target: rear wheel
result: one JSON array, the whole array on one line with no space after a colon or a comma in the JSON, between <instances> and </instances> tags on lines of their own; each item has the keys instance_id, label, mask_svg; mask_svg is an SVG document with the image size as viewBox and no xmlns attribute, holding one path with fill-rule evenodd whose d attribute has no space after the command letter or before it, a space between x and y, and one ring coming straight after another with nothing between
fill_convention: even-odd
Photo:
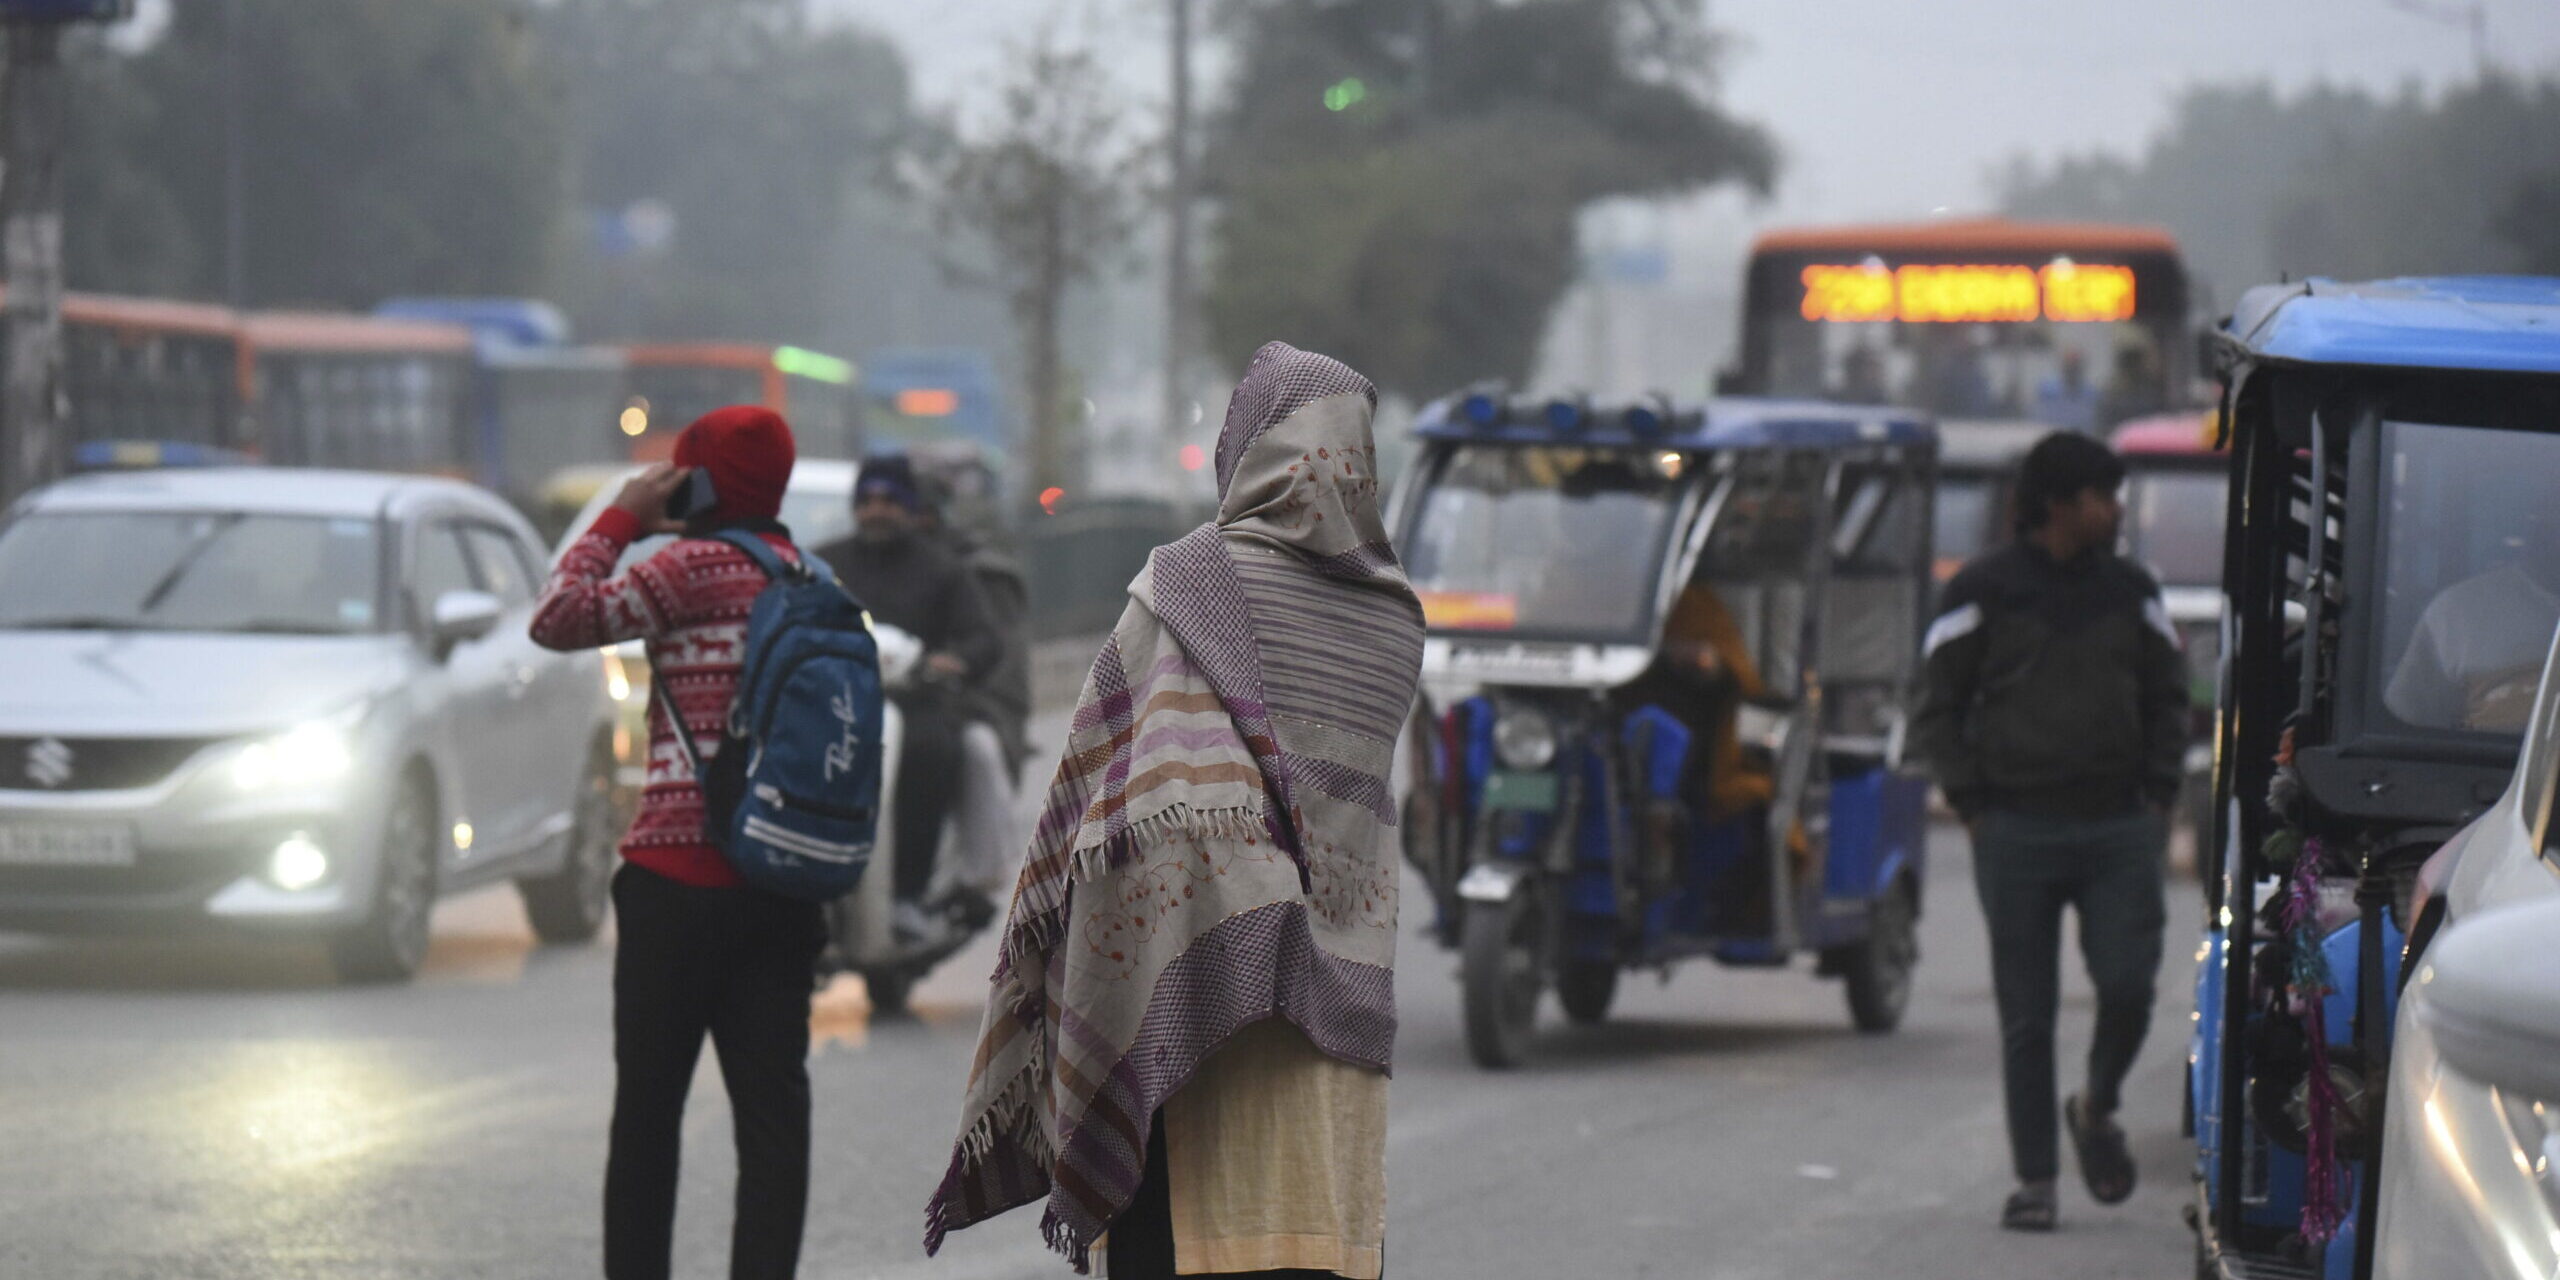
<instances>
[{"instance_id":1,"label":"rear wheel","mask_svg":"<svg viewBox=\"0 0 2560 1280\"><path fill-rule=\"evenodd\" d=\"M438 847L433 792L423 778L413 773L396 788L385 819L373 905L367 919L334 939L330 952L334 967L344 981L362 983L391 983L409 981L423 963L428 946L430 918L434 903Z\"/></svg>"},{"instance_id":2,"label":"rear wheel","mask_svg":"<svg viewBox=\"0 0 2560 1280\"><path fill-rule=\"evenodd\" d=\"M1481 1068L1502 1069L1518 1066L1525 1054L1545 976L1545 925L1535 882L1521 884L1506 902L1466 902L1462 930L1462 979L1464 1024L1471 1057Z\"/></svg>"},{"instance_id":3,"label":"rear wheel","mask_svg":"<svg viewBox=\"0 0 2560 1280\"><path fill-rule=\"evenodd\" d=\"M517 882L534 933L546 944L584 943L595 938L608 914L611 879L614 871L616 814L614 761L608 751L593 754L582 776L567 855L561 869L549 875Z\"/></svg>"},{"instance_id":4,"label":"rear wheel","mask_svg":"<svg viewBox=\"0 0 2560 1280\"><path fill-rule=\"evenodd\" d=\"M1576 960L1561 965L1557 980L1557 991L1560 1003L1570 1021L1578 1025L1594 1025L1603 1021L1611 1008L1618 982L1618 969L1614 964L1602 961Z\"/></svg>"},{"instance_id":5,"label":"rear wheel","mask_svg":"<svg viewBox=\"0 0 2560 1280\"><path fill-rule=\"evenodd\" d=\"M1855 1027L1863 1033L1880 1034L1896 1030L1907 1008L1918 958L1917 905L1907 882L1898 884L1877 900L1866 939L1848 949L1843 967L1847 1001Z\"/></svg>"}]
</instances>

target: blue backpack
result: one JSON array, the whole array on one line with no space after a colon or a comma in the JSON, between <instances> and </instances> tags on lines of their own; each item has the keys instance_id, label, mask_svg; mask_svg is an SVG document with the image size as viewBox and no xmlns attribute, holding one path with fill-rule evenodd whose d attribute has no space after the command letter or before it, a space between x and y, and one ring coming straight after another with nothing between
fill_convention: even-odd
<instances>
[{"instance_id":1,"label":"blue backpack","mask_svg":"<svg viewBox=\"0 0 2560 1280\"><path fill-rule=\"evenodd\" d=\"M654 684L704 796L706 831L747 885L782 896L823 903L854 891L873 851L882 790L884 696L876 644L864 608L805 552L791 565L751 532L725 531L715 536L749 556L770 580L752 605L745 634L742 664L721 747L706 769L662 684Z\"/></svg>"}]
</instances>

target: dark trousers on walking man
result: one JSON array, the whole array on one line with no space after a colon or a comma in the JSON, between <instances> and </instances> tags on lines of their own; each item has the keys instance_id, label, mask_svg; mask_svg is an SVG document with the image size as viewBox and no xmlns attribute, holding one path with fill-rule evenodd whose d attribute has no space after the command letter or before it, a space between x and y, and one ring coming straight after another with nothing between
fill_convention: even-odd
<instances>
[{"instance_id":1,"label":"dark trousers on walking man","mask_svg":"<svg viewBox=\"0 0 2560 1280\"><path fill-rule=\"evenodd\" d=\"M2111 1205L2132 1195L2137 1173L2115 1111L2151 1017L2165 925L2162 873L2168 811L2177 794L2187 744L2189 696L2184 656L2150 574L2115 553L2124 467L2102 443L2059 432L2038 443L2022 461L2018 481L2019 539L1971 562L1947 586L1925 641L1925 691L1911 730L1949 801L1972 831L1976 888L1987 922L2001 1035L2005 1109L2018 1187L2001 1209L2001 1223L2015 1230L2051 1230L2056 1223L2059 1132L2067 1131L2091 1197ZM2084 1089L2057 1104L2055 1035L2065 912L2077 915L2082 957L2098 994Z\"/></svg>"},{"instance_id":2,"label":"dark trousers on walking man","mask_svg":"<svg viewBox=\"0 0 2560 1280\"><path fill-rule=\"evenodd\" d=\"M778 1280L795 1274L808 1192L810 1110L808 995L824 931L819 907L740 887L692 887L637 866L625 866L613 884L619 936L614 975L617 1084L605 1186L605 1269L608 1280L662 1280L669 1275L683 1113L706 1037L712 1042L733 1114L739 1167L729 1275L735 1280Z\"/></svg>"},{"instance_id":3,"label":"dark trousers on walking man","mask_svg":"<svg viewBox=\"0 0 2560 1280\"><path fill-rule=\"evenodd\" d=\"M2110 819L2066 819L1992 809L1976 819L1973 853L1976 888L1988 924L1993 982L2002 1038L2007 1120L2015 1174L2021 1184L2053 1181L2059 1173L2056 1023L2060 998L2059 972L2065 910L2077 914L2080 952L2095 990L2096 1012L2083 1095L2091 1114L2107 1117L2117 1110L2124 1081L2145 1039L2153 1010L2165 925L2162 865L2168 819L2137 808Z\"/></svg>"}]
</instances>

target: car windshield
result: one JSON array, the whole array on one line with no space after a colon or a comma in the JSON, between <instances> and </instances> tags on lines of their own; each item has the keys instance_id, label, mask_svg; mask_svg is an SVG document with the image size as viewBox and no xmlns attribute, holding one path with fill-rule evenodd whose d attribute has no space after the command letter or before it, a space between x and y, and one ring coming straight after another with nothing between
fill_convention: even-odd
<instances>
[{"instance_id":1,"label":"car windshield","mask_svg":"<svg viewBox=\"0 0 2560 1280\"><path fill-rule=\"evenodd\" d=\"M2386 721L2410 728L2518 737L2528 719L2539 677L2560 619L2560 515L2548 498L2550 476L2560 473L2560 435L2455 426L2385 423L2381 434L2384 494L2378 559L2380 634L2374 680Z\"/></svg>"},{"instance_id":2,"label":"car windshield","mask_svg":"<svg viewBox=\"0 0 2560 1280\"><path fill-rule=\"evenodd\" d=\"M1677 454L1628 453L1571 448L1470 445L1454 450L1424 491L1403 553L1432 628L1619 639L1639 633L1648 617L1686 460Z\"/></svg>"},{"instance_id":3,"label":"car windshield","mask_svg":"<svg viewBox=\"0 0 2560 1280\"><path fill-rule=\"evenodd\" d=\"M2131 555L2148 566L2163 586L2175 587L2211 587L2221 583L2226 484L2222 473L2202 470L2137 470L2129 477L2125 497L2125 530Z\"/></svg>"},{"instance_id":4,"label":"car windshield","mask_svg":"<svg viewBox=\"0 0 2560 1280\"><path fill-rule=\"evenodd\" d=\"M230 512L36 512L0 527L0 629L157 630L331 634L374 631L380 625L378 530L374 519Z\"/></svg>"}]
</instances>

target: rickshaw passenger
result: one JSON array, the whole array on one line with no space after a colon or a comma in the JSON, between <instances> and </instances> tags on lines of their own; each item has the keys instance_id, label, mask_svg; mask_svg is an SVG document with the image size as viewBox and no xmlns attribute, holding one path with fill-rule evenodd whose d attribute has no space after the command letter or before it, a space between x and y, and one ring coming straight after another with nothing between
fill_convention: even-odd
<instances>
[{"instance_id":1,"label":"rickshaw passenger","mask_svg":"<svg viewBox=\"0 0 2560 1280\"><path fill-rule=\"evenodd\" d=\"M2449 586L2429 601L2385 691L2384 703L2395 717L2418 727L2520 732L2529 716L2541 668L2560 618L2560 517L2536 508L2524 535L2524 556Z\"/></svg>"},{"instance_id":2,"label":"rickshaw passenger","mask_svg":"<svg viewBox=\"0 0 2560 1280\"><path fill-rule=\"evenodd\" d=\"M1740 702L1765 698L1768 691L1736 620L1720 596L1704 582L1693 582L1680 593L1666 622L1663 656L1669 668L1683 676L1693 692L1681 701L1692 705L1667 707L1687 722L1702 742L1704 818L1717 823L1741 816L1772 802L1775 782L1765 765L1749 760L1742 751L1737 724ZM1702 683L1710 690L1701 696L1696 687Z\"/></svg>"}]
</instances>

